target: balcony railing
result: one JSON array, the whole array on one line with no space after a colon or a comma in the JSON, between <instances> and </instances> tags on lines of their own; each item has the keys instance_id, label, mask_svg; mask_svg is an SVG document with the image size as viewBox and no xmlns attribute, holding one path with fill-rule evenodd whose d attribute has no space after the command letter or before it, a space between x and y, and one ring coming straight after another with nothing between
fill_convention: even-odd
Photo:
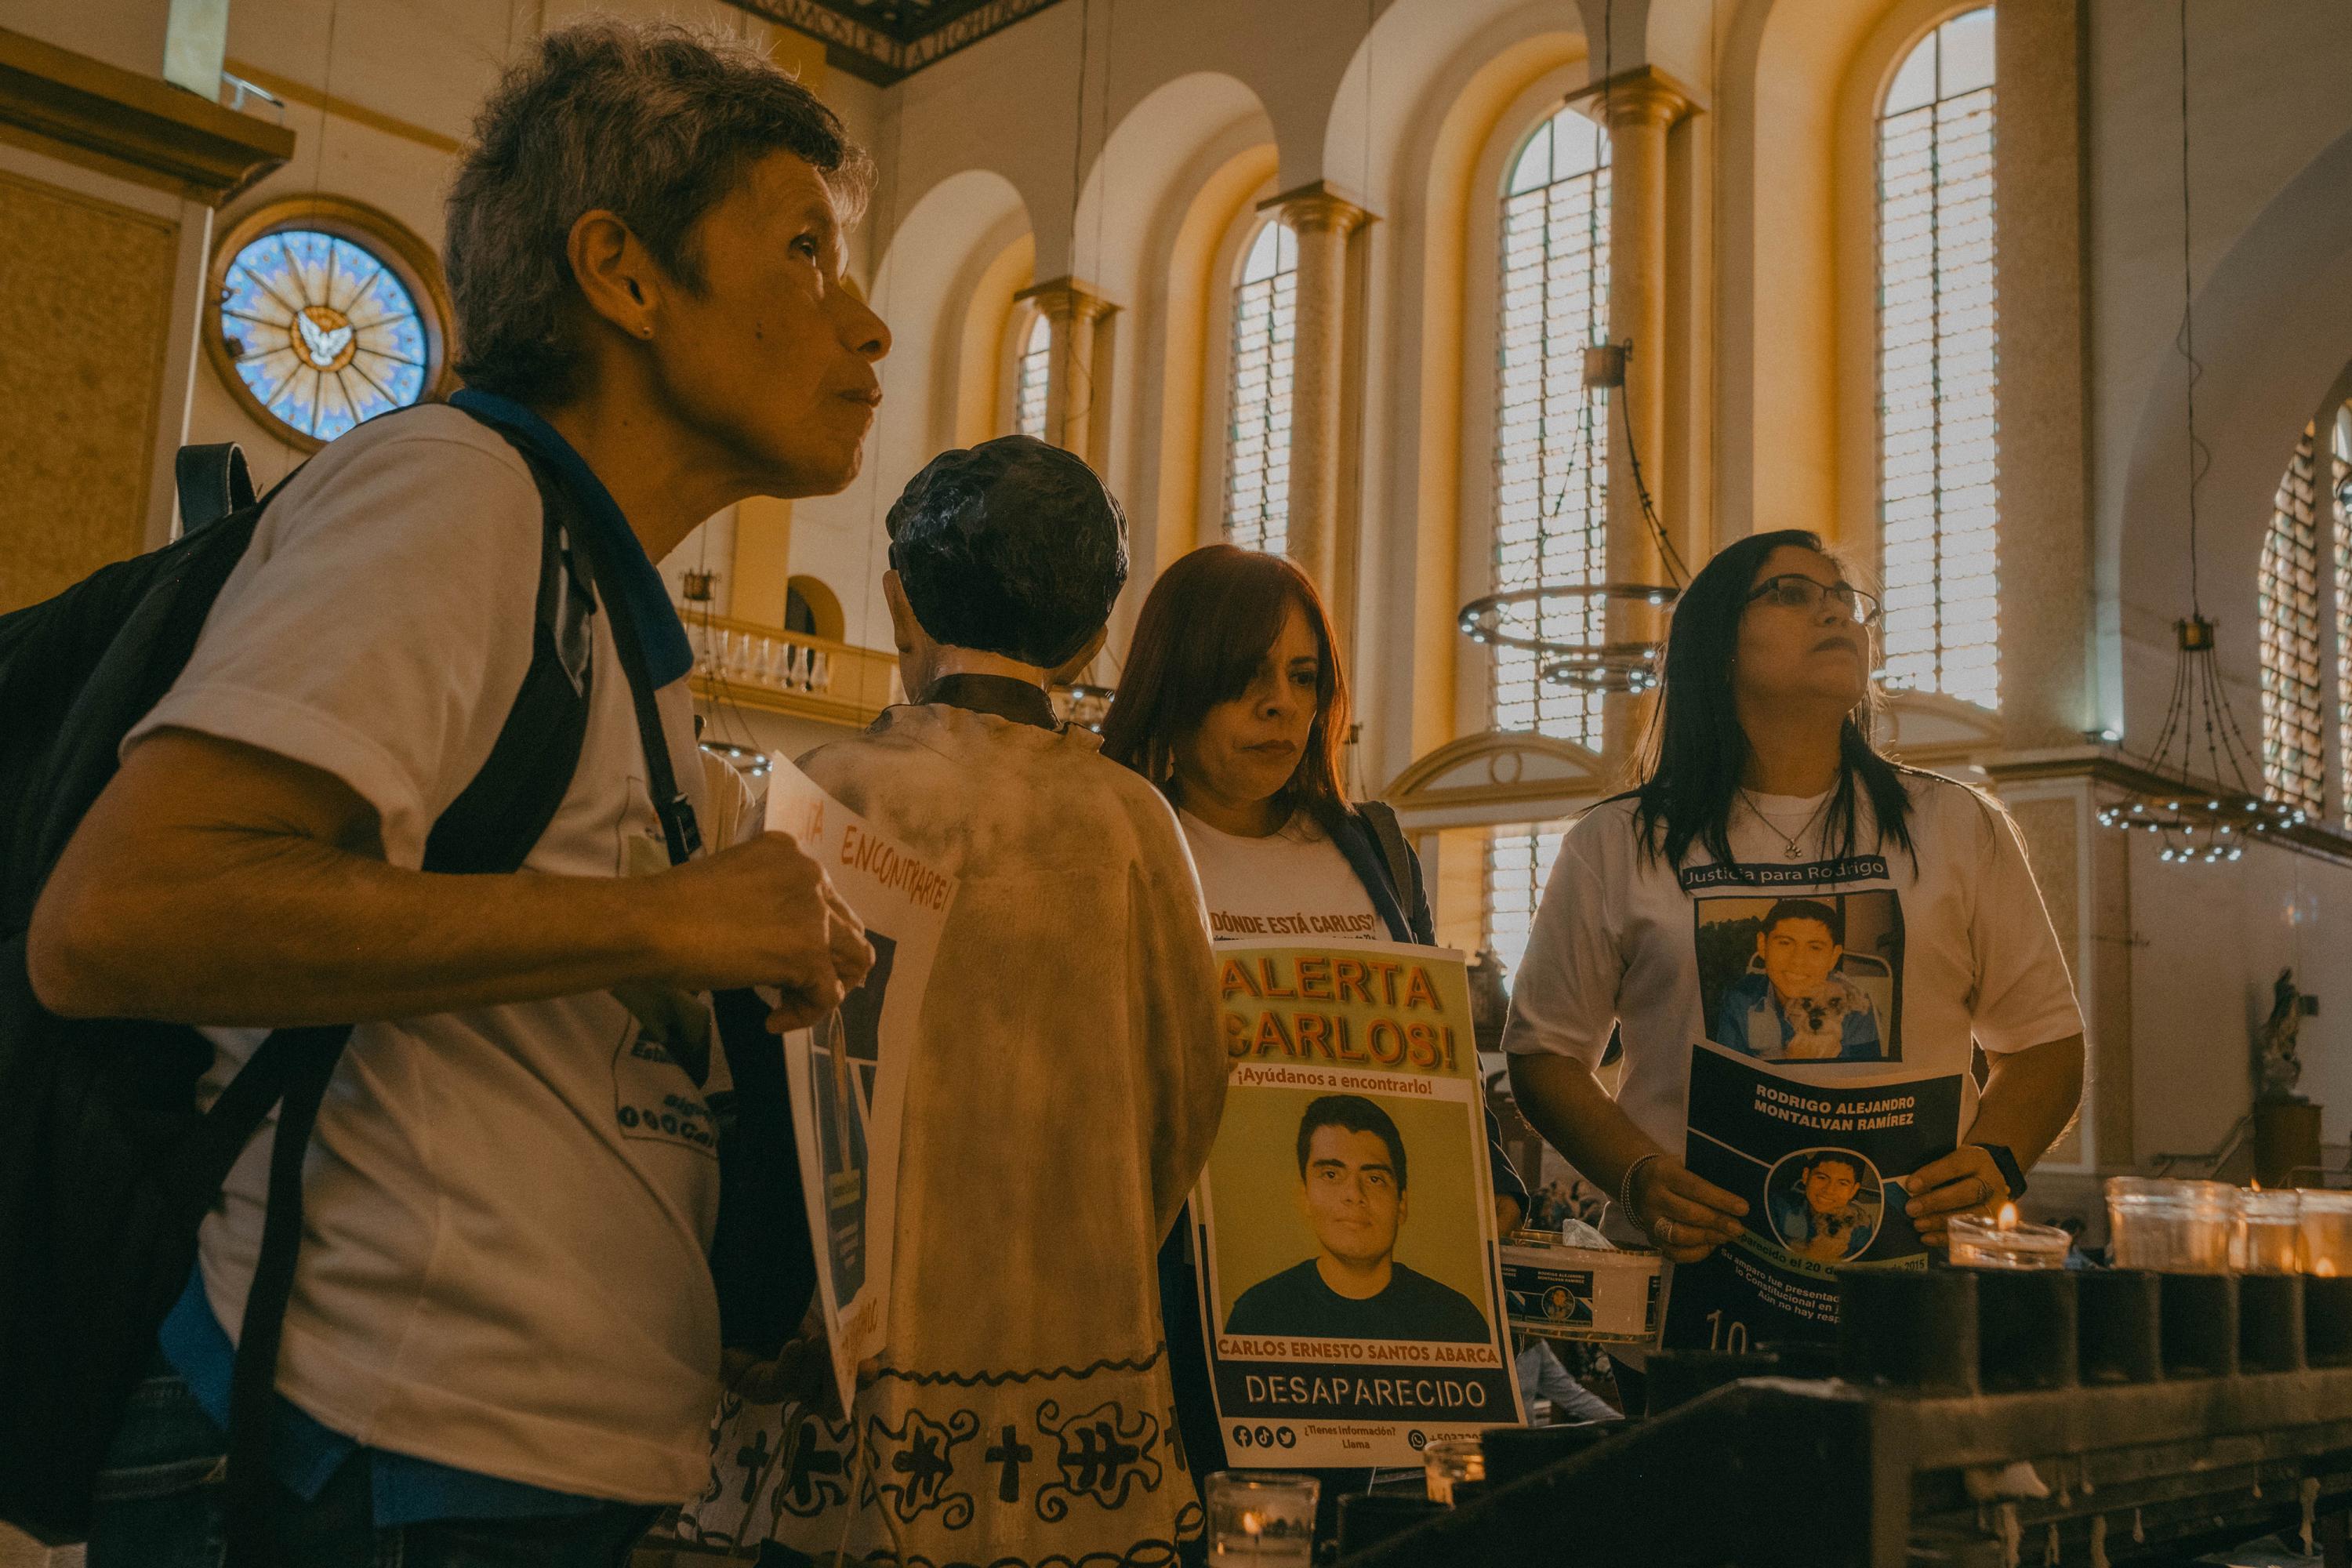
<instances>
[{"instance_id":1,"label":"balcony railing","mask_svg":"<svg viewBox=\"0 0 2352 1568\"><path fill-rule=\"evenodd\" d=\"M893 700L896 662L892 654L700 613L689 604L681 612L696 658L692 689L698 699L710 702L787 714L850 726L863 726Z\"/></svg>"}]
</instances>

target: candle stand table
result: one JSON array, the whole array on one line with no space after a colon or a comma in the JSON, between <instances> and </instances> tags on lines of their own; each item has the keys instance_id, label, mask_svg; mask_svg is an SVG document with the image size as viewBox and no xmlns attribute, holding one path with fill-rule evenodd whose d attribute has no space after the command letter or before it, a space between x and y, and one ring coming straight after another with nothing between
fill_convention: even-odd
<instances>
[{"instance_id":1,"label":"candle stand table","mask_svg":"<svg viewBox=\"0 0 2352 1568\"><path fill-rule=\"evenodd\" d=\"M2344 1568L2352 1498L2352 1279L2206 1277L2063 1273L2063 1303L1980 1302L1970 1270L1851 1276L1835 1377L1791 1377L1776 1356L1653 1357L1649 1384L1676 1390L1664 1413L1603 1429L1551 1428L1488 1441L1486 1482L1475 1499L1340 1559L1347 1568L1611 1568L1633 1563L1711 1568L2006 1568L2025 1565L2182 1564L2273 1531Z\"/></svg>"}]
</instances>

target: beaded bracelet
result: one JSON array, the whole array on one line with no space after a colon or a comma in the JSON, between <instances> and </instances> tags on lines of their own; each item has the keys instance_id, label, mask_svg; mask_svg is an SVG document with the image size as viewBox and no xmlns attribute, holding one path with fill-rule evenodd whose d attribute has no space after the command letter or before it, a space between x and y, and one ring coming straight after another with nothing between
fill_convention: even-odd
<instances>
[{"instance_id":1,"label":"beaded bracelet","mask_svg":"<svg viewBox=\"0 0 2352 1568\"><path fill-rule=\"evenodd\" d=\"M1628 1219L1638 1227L1645 1227L1632 1195L1634 1178L1642 1167L1648 1163L1664 1157L1661 1152L1652 1152L1640 1156L1628 1165L1621 1180L1619 1194L1619 1205Z\"/></svg>"}]
</instances>

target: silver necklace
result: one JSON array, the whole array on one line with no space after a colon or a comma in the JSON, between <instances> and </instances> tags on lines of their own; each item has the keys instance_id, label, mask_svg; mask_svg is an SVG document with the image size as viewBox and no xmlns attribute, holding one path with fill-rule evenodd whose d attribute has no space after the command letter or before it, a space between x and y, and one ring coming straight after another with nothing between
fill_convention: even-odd
<instances>
[{"instance_id":1,"label":"silver necklace","mask_svg":"<svg viewBox=\"0 0 2352 1568\"><path fill-rule=\"evenodd\" d=\"M1743 786L1738 793L1754 816L1783 842L1787 858L1792 862L1804 858L1802 841L1826 810L1834 793L1826 795L1793 837L1782 830L1759 805L1751 794Z\"/></svg>"}]
</instances>

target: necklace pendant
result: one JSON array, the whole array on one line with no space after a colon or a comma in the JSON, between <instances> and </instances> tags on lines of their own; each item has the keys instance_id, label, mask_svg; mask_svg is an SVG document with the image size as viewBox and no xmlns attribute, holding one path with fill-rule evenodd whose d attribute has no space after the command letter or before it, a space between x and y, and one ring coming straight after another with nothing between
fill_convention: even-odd
<instances>
[{"instance_id":1,"label":"necklace pendant","mask_svg":"<svg viewBox=\"0 0 2352 1568\"><path fill-rule=\"evenodd\" d=\"M1802 858L1802 847L1798 843L1789 843L1786 847L1787 858L1793 862Z\"/></svg>"}]
</instances>

